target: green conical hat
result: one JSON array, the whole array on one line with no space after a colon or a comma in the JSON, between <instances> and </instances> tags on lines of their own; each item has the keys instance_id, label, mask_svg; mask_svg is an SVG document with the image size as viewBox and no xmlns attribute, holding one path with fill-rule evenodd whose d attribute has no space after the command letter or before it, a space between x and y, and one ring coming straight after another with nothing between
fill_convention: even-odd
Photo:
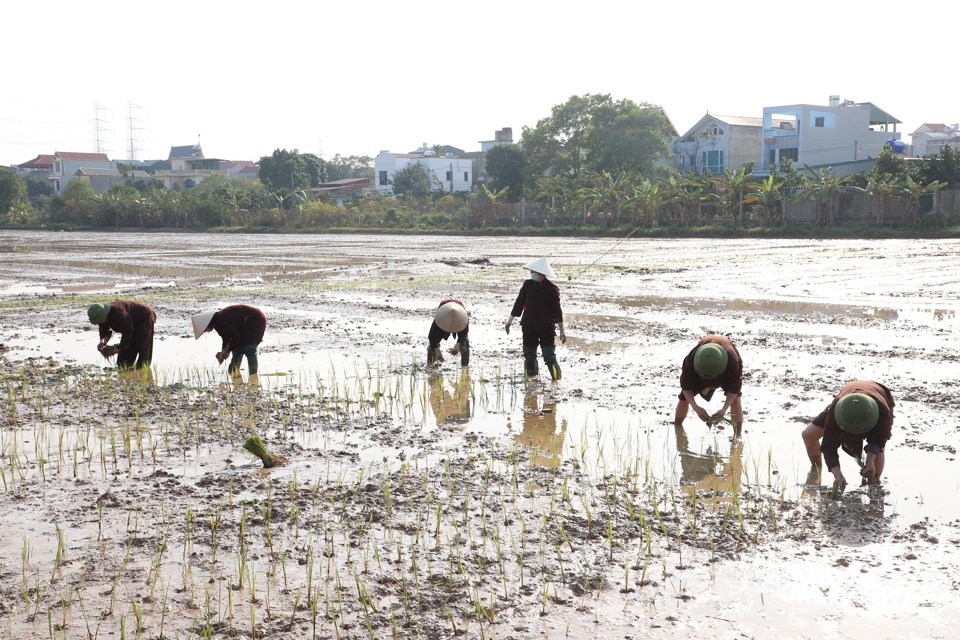
<instances>
[{"instance_id":1,"label":"green conical hat","mask_svg":"<svg viewBox=\"0 0 960 640\"><path fill-rule=\"evenodd\" d=\"M705 344L698 349L694 358L694 369L699 376L705 378L715 378L721 375L725 371L728 360L728 355L725 349L716 344Z\"/></svg>"},{"instance_id":2,"label":"green conical hat","mask_svg":"<svg viewBox=\"0 0 960 640\"><path fill-rule=\"evenodd\" d=\"M101 324L107 319L111 306L106 303L94 303L89 306L87 311L89 319L92 324Z\"/></svg>"},{"instance_id":3,"label":"green conical hat","mask_svg":"<svg viewBox=\"0 0 960 640\"><path fill-rule=\"evenodd\" d=\"M879 408L875 399L863 393L854 393L842 397L835 405L834 416L841 429L852 434L862 434L874 428L879 418Z\"/></svg>"}]
</instances>

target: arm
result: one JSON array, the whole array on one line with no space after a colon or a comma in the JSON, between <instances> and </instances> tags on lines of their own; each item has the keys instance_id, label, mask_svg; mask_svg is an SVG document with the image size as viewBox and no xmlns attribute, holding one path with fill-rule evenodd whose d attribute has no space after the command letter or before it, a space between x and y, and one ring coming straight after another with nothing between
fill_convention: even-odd
<instances>
[{"instance_id":1,"label":"arm","mask_svg":"<svg viewBox=\"0 0 960 640\"><path fill-rule=\"evenodd\" d=\"M681 389L684 397L696 414L702 421L707 422L709 418L709 416L705 410L697 404L695 399L696 395L692 390L686 389Z\"/></svg>"},{"instance_id":2,"label":"arm","mask_svg":"<svg viewBox=\"0 0 960 640\"><path fill-rule=\"evenodd\" d=\"M100 340L99 343L102 346L107 344L114 333L112 331L107 324L108 323L103 323L99 325L98 324Z\"/></svg>"},{"instance_id":3,"label":"arm","mask_svg":"<svg viewBox=\"0 0 960 640\"><path fill-rule=\"evenodd\" d=\"M730 408L733 403L736 399L738 397L736 393L725 393L725 402L722 408L713 415L714 418L718 418L724 416Z\"/></svg>"}]
</instances>

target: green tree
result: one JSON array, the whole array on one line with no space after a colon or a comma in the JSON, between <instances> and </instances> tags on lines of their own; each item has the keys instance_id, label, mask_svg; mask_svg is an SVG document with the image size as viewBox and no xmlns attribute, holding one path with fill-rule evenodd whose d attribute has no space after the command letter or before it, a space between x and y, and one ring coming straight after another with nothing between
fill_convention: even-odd
<instances>
[{"instance_id":1,"label":"green tree","mask_svg":"<svg viewBox=\"0 0 960 640\"><path fill-rule=\"evenodd\" d=\"M345 157L337 153L332 159L326 161L327 171L327 180L332 181L354 178L368 178L372 180L374 176L374 161L372 157L368 156L359 156L353 155Z\"/></svg>"},{"instance_id":2,"label":"green tree","mask_svg":"<svg viewBox=\"0 0 960 640\"><path fill-rule=\"evenodd\" d=\"M843 190L843 182L842 178L833 174L830 168L822 168L816 171L808 165L804 164L804 173L806 177L807 183L794 197L794 201L803 201L811 198L815 199L817 222L820 227L830 227L833 223L833 198Z\"/></svg>"},{"instance_id":3,"label":"green tree","mask_svg":"<svg viewBox=\"0 0 960 640\"><path fill-rule=\"evenodd\" d=\"M394 194L411 194L417 196L423 196L428 194L431 190L431 186L428 178L422 167L419 164L413 163L395 172L393 178L390 183L393 187Z\"/></svg>"},{"instance_id":4,"label":"green tree","mask_svg":"<svg viewBox=\"0 0 960 640\"><path fill-rule=\"evenodd\" d=\"M773 173L755 186L756 209L760 211L761 225L766 227L779 225L782 221L783 185L781 174Z\"/></svg>"},{"instance_id":5,"label":"green tree","mask_svg":"<svg viewBox=\"0 0 960 640\"><path fill-rule=\"evenodd\" d=\"M922 185L909 176L904 177L899 186L901 195L906 199L908 204L907 219L907 223L911 226L916 226L919 221L919 215L920 201L923 196L933 193L946 187L946 185L936 181L926 185Z\"/></svg>"},{"instance_id":6,"label":"green tree","mask_svg":"<svg viewBox=\"0 0 960 640\"><path fill-rule=\"evenodd\" d=\"M603 212L611 216L614 223L619 222L623 201L631 199L631 184L625 173L621 172L617 177L605 172L594 177L591 181L591 187L582 189L582 196L585 200L594 202L598 213Z\"/></svg>"},{"instance_id":7,"label":"green tree","mask_svg":"<svg viewBox=\"0 0 960 640\"><path fill-rule=\"evenodd\" d=\"M659 184L645 179L633 189L630 198L640 214L640 223L648 226L652 226L657 212L664 199L665 194L661 193Z\"/></svg>"},{"instance_id":8,"label":"green tree","mask_svg":"<svg viewBox=\"0 0 960 640\"><path fill-rule=\"evenodd\" d=\"M535 176L563 172L578 178L584 170L598 174L605 172L615 175L624 172L648 172L654 160L668 155L666 143L669 138L669 125L659 108L645 103L639 105L629 100L613 101L609 94L586 94L582 96L572 96L566 103L552 107L551 115L539 121L534 128L525 127L522 136L522 145Z\"/></svg>"},{"instance_id":9,"label":"green tree","mask_svg":"<svg viewBox=\"0 0 960 640\"><path fill-rule=\"evenodd\" d=\"M298 190L306 190L310 188L312 177L307 161L304 157L295 151L276 149L271 156L261 157L259 161L259 178L273 193L284 189L288 193Z\"/></svg>"},{"instance_id":10,"label":"green tree","mask_svg":"<svg viewBox=\"0 0 960 640\"><path fill-rule=\"evenodd\" d=\"M6 216L11 210L20 206L26 203L28 196L27 183L13 171L8 169L0 168L0 216Z\"/></svg>"},{"instance_id":11,"label":"green tree","mask_svg":"<svg viewBox=\"0 0 960 640\"><path fill-rule=\"evenodd\" d=\"M890 175L894 180L898 180L906 175L907 171L904 157L895 153L889 144L884 144L883 148L876 158L874 167L871 173L877 176Z\"/></svg>"},{"instance_id":12,"label":"green tree","mask_svg":"<svg viewBox=\"0 0 960 640\"><path fill-rule=\"evenodd\" d=\"M726 169L723 176L715 177L707 176L708 181L720 185L721 194L719 199L723 210L732 218L736 214L737 224L742 227L744 216L744 205L756 202L757 198L754 192L758 183L749 166L743 166L735 172Z\"/></svg>"},{"instance_id":13,"label":"green tree","mask_svg":"<svg viewBox=\"0 0 960 640\"><path fill-rule=\"evenodd\" d=\"M509 188L509 200L516 201L523 195L524 181L524 175L527 165L527 161L523 151L514 145L502 144L494 147L486 152L484 161L486 173L490 176L493 188L498 189Z\"/></svg>"},{"instance_id":14,"label":"green tree","mask_svg":"<svg viewBox=\"0 0 960 640\"><path fill-rule=\"evenodd\" d=\"M43 179L35 176L28 175L24 180L26 184L28 198L34 198L44 196L51 196L55 194L50 184L49 180Z\"/></svg>"},{"instance_id":15,"label":"green tree","mask_svg":"<svg viewBox=\"0 0 960 640\"><path fill-rule=\"evenodd\" d=\"M326 182L328 178L328 173L326 163L323 159L316 155L310 153L306 153L301 155L306 162L310 177L310 186L315 187L322 183Z\"/></svg>"},{"instance_id":16,"label":"green tree","mask_svg":"<svg viewBox=\"0 0 960 640\"><path fill-rule=\"evenodd\" d=\"M911 177L917 183L926 185L938 182L946 185L946 188L955 189L960 188L960 147L945 145L940 148L940 153L933 155L925 155L917 167L913 169Z\"/></svg>"},{"instance_id":17,"label":"green tree","mask_svg":"<svg viewBox=\"0 0 960 640\"><path fill-rule=\"evenodd\" d=\"M677 218L681 226L687 226L692 223L694 213L704 198L705 185L699 181L694 179L684 180L676 176L671 175L664 183L664 202L674 203L677 210Z\"/></svg>"}]
</instances>

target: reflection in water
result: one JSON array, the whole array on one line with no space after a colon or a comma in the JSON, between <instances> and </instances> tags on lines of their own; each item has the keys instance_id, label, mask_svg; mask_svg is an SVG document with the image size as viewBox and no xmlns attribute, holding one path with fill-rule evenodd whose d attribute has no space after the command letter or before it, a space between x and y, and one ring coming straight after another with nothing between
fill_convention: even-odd
<instances>
[{"instance_id":1,"label":"reflection in water","mask_svg":"<svg viewBox=\"0 0 960 640\"><path fill-rule=\"evenodd\" d=\"M524 401L522 431L514 437L517 442L534 450L530 460L534 464L546 467L555 467L559 465L568 422L561 419L559 433L557 427L556 400L549 391L531 391L526 394ZM508 422L508 429L513 430L512 425Z\"/></svg>"},{"instance_id":2,"label":"reflection in water","mask_svg":"<svg viewBox=\"0 0 960 640\"><path fill-rule=\"evenodd\" d=\"M152 369L149 365L138 369L134 368L122 368L118 370L118 379L124 380L146 385L151 385L155 383Z\"/></svg>"},{"instance_id":3,"label":"reflection in water","mask_svg":"<svg viewBox=\"0 0 960 640\"><path fill-rule=\"evenodd\" d=\"M471 420L472 410L471 401L472 383L468 369L462 369L448 385L444 375L434 374L430 376L430 402L438 427L457 428L461 430Z\"/></svg>"},{"instance_id":4,"label":"reflection in water","mask_svg":"<svg viewBox=\"0 0 960 640\"><path fill-rule=\"evenodd\" d=\"M739 438L732 444L729 455L726 459L708 447L706 453L694 453L690 451L688 438L682 426L675 426L676 442L681 465L681 482L691 492L711 492L714 497L697 499L708 503L731 502L733 494L739 494L741 490L742 462L743 441ZM720 496L721 492L727 495Z\"/></svg>"}]
</instances>

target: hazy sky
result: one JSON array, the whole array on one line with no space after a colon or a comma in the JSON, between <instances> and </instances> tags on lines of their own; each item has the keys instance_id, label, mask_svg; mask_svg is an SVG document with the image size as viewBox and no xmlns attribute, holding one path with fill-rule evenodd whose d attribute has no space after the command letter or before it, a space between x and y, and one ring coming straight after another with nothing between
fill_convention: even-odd
<instances>
[{"instance_id":1,"label":"hazy sky","mask_svg":"<svg viewBox=\"0 0 960 640\"><path fill-rule=\"evenodd\" d=\"M789 3L746 0L735 2L596 0L578 3L486 0L467 2L340 1L174 2L28 2L4 2L2 34L4 67L0 80L0 165L16 164L53 151L93 151L94 102L105 108L106 147L112 159L128 157L128 102L136 105L139 159L167 158L170 147L201 141L206 157L255 160L279 147L311 152L376 155L382 149L405 153L426 142L476 150L501 127L513 127L515 137L573 94L599 93L662 105L681 134L706 113L760 117L764 106L800 103L826 104L829 95L874 103L903 121L904 139L923 122L960 122L951 3L919 0L890 11L891 3L838 0Z\"/></svg>"}]
</instances>

